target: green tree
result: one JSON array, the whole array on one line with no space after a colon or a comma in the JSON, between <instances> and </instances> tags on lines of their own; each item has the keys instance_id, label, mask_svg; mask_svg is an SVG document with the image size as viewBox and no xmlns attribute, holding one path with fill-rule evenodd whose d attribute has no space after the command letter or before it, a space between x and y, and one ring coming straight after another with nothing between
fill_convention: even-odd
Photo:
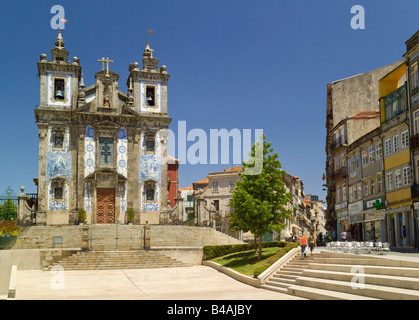
<instances>
[{"instance_id":1,"label":"green tree","mask_svg":"<svg viewBox=\"0 0 419 320\"><path fill-rule=\"evenodd\" d=\"M271 142L267 143L265 135L261 135L261 141L256 141L251 150L250 157L253 161L243 162L243 167L244 171L239 173L241 179L237 182L236 187L229 204L235 210L231 214L231 219L230 228L237 231L251 232L255 238L255 254L258 250L258 258L260 261L262 249L262 235L273 230L280 231L285 227L284 220L292 214L292 209L288 209L288 204L292 203L292 197L291 193L287 191L284 181L286 173L282 168L278 157L278 153L273 153L271 146ZM255 172L248 169L254 169L258 166L261 168Z\"/></svg>"},{"instance_id":2,"label":"green tree","mask_svg":"<svg viewBox=\"0 0 419 320\"><path fill-rule=\"evenodd\" d=\"M17 207L14 203L12 199L9 196L6 201L1 205L0 206L0 221L3 220L3 219L8 221L12 219L16 219L17 217Z\"/></svg>"}]
</instances>

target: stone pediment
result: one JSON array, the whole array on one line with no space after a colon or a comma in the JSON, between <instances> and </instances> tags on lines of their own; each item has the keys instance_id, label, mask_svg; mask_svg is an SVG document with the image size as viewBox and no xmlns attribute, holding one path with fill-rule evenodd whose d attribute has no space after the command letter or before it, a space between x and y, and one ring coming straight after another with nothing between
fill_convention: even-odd
<instances>
[{"instance_id":1,"label":"stone pediment","mask_svg":"<svg viewBox=\"0 0 419 320\"><path fill-rule=\"evenodd\" d=\"M119 124L111 120L103 120L95 123L93 125L94 128L101 127L105 127L109 128L110 127L119 129L123 127Z\"/></svg>"},{"instance_id":2,"label":"stone pediment","mask_svg":"<svg viewBox=\"0 0 419 320\"><path fill-rule=\"evenodd\" d=\"M95 78L106 78L107 73L108 71L109 77L110 78L115 78L118 82L119 78L119 74L116 73L110 70L102 70L95 73Z\"/></svg>"},{"instance_id":3,"label":"stone pediment","mask_svg":"<svg viewBox=\"0 0 419 320\"><path fill-rule=\"evenodd\" d=\"M84 179L89 180L103 180L122 181L127 181L127 178L121 174L118 173L115 169L111 168L101 168L103 169L98 169L93 172Z\"/></svg>"}]
</instances>

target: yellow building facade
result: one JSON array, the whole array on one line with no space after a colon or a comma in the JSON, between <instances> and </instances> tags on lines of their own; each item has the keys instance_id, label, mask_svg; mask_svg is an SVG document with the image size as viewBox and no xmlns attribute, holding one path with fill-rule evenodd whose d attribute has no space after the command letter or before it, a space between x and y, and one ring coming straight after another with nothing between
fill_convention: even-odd
<instances>
[{"instance_id":1,"label":"yellow building facade","mask_svg":"<svg viewBox=\"0 0 419 320\"><path fill-rule=\"evenodd\" d=\"M379 88L380 100L379 98L380 111L381 131L380 136L382 140L384 159L384 175L386 207L386 218L388 241L392 246L401 247L413 246L414 238L411 189L412 181L411 155L409 146L410 134L409 113L407 87L407 65L404 60L398 67L379 80Z\"/></svg>"}]
</instances>

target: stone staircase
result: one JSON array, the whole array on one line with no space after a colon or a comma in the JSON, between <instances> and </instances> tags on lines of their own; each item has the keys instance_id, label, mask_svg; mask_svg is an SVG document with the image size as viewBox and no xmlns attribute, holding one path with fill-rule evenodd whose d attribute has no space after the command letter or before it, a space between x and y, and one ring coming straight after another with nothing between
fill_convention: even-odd
<instances>
[{"instance_id":1,"label":"stone staircase","mask_svg":"<svg viewBox=\"0 0 419 320\"><path fill-rule=\"evenodd\" d=\"M74 270L105 270L128 269L155 268L184 267L189 265L152 250L131 250L129 251L98 251L78 252L69 257L51 265L44 269L45 271L49 270L50 271L59 268L64 268L65 271Z\"/></svg>"},{"instance_id":2,"label":"stone staircase","mask_svg":"<svg viewBox=\"0 0 419 320\"><path fill-rule=\"evenodd\" d=\"M303 259L298 254L269 277L262 286L262 288L288 294L316 300L419 300L419 262L397 259L386 256L363 255L339 253L326 251Z\"/></svg>"},{"instance_id":3,"label":"stone staircase","mask_svg":"<svg viewBox=\"0 0 419 320\"><path fill-rule=\"evenodd\" d=\"M243 242L210 228L204 227L182 226L150 225L150 235L151 247L190 246L201 247L205 245L241 244ZM144 225L89 225L89 248L92 250L139 250L143 248ZM83 231L81 226L32 226L25 229L12 249L52 248L53 242L53 237L62 237L63 241L62 248L81 248Z\"/></svg>"}]
</instances>

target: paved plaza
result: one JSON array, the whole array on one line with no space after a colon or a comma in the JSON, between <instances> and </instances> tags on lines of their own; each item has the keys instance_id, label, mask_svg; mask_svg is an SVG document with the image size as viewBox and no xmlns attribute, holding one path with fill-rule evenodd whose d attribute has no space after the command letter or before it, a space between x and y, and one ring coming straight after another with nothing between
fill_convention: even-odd
<instances>
[{"instance_id":1,"label":"paved plaza","mask_svg":"<svg viewBox=\"0 0 419 320\"><path fill-rule=\"evenodd\" d=\"M82 299L97 300L223 300L306 300L301 298L253 287L242 283L210 267L203 266L145 269L66 271L19 270L17 274L17 287L16 300L78 300Z\"/></svg>"}]
</instances>

